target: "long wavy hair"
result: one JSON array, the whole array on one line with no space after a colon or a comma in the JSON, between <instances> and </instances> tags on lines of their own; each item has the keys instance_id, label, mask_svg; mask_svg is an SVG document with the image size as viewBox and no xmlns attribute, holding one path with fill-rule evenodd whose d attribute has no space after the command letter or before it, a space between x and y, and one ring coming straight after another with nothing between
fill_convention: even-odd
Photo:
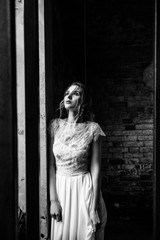
<instances>
[{"instance_id":1,"label":"long wavy hair","mask_svg":"<svg viewBox=\"0 0 160 240\"><path fill-rule=\"evenodd\" d=\"M91 108L91 98L87 95L87 91L85 85L83 83L79 82L74 82L68 86L64 93L64 95L71 86L77 86L78 89L80 87L82 91L81 96L81 100L78 108L78 112L76 116L77 121L85 122L86 121L94 121L95 119L95 115L92 113ZM57 110L59 110L59 118L65 119L68 115L68 113L64 106L64 99L60 102L59 107Z\"/></svg>"}]
</instances>

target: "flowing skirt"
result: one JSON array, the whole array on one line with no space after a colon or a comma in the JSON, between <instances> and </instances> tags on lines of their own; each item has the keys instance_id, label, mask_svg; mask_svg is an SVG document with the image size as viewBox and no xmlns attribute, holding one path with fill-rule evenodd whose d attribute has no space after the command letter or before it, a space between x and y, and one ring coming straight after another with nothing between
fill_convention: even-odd
<instances>
[{"instance_id":1,"label":"flowing skirt","mask_svg":"<svg viewBox=\"0 0 160 240\"><path fill-rule=\"evenodd\" d=\"M100 199L100 207L99 216L101 221L100 226L96 232L96 234L92 232L92 224L90 218L90 212L92 204L93 196L93 190L91 176L89 172L85 174L76 176L65 176L57 174L56 179L56 184L58 197L62 208L62 221L58 222L52 218L51 223L51 240L104 240L104 230L107 218L107 214L105 205L101 194Z\"/></svg>"}]
</instances>

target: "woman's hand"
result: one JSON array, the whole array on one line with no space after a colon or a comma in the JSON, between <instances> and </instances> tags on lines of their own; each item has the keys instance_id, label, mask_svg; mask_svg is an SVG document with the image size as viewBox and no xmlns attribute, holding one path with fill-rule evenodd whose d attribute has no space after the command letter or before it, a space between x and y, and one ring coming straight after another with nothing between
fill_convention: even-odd
<instances>
[{"instance_id":1,"label":"woman's hand","mask_svg":"<svg viewBox=\"0 0 160 240\"><path fill-rule=\"evenodd\" d=\"M96 210L92 210L90 214L91 221L92 223L92 228L93 226L92 232L96 232L96 228L97 224L101 223L100 222L99 216L97 210L95 211Z\"/></svg>"},{"instance_id":2,"label":"woman's hand","mask_svg":"<svg viewBox=\"0 0 160 240\"><path fill-rule=\"evenodd\" d=\"M62 208L58 200L51 200L50 213L52 218L53 217L57 222L62 221Z\"/></svg>"}]
</instances>

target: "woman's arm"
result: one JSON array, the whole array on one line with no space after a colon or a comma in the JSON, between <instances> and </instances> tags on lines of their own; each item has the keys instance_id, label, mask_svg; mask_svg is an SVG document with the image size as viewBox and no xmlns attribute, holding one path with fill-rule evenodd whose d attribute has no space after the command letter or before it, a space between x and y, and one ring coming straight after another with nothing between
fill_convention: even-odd
<instances>
[{"instance_id":1,"label":"woman's arm","mask_svg":"<svg viewBox=\"0 0 160 240\"><path fill-rule=\"evenodd\" d=\"M52 149L53 145L53 138L51 138L50 143L50 162L49 167L50 165L49 170L49 179L50 179L49 183L50 197L50 201L58 201L58 199L56 189L56 173L55 160Z\"/></svg>"},{"instance_id":2,"label":"woman's arm","mask_svg":"<svg viewBox=\"0 0 160 240\"><path fill-rule=\"evenodd\" d=\"M100 179L101 161L101 137L100 137L96 140L98 141L93 141L92 146L91 163L90 169L91 173L93 188L93 192L94 194L92 207L91 212L91 219L94 225L95 225L100 222L99 217L97 213L98 208L99 204L100 188Z\"/></svg>"},{"instance_id":3,"label":"woman's arm","mask_svg":"<svg viewBox=\"0 0 160 240\"><path fill-rule=\"evenodd\" d=\"M52 147L53 149L53 138L51 138L50 141L50 153L49 176L49 185L50 199L51 205L50 210L51 216L56 216L54 217L57 221L61 221L61 207L59 202L58 199L56 188L56 172L55 159L54 157Z\"/></svg>"}]
</instances>

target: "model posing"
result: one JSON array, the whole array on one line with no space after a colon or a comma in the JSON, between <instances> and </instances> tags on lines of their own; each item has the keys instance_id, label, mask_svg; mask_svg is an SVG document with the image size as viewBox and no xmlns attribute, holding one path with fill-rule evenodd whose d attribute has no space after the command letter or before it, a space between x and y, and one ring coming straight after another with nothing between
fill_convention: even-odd
<instances>
[{"instance_id":1,"label":"model posing","mask_svg":"<svg viewBox=\"0 0 160 240\"><path fill-rule=\"evenodd\" d=\"M83 84L76 82L69 86L65 92L63 101L60 104L60 118L53 119L50 123L49 130L51 138L50 169L50 198L51 228L51 240L104 240L104 231L107 215L105 206L100 189L100 178L101 156L101 136L106 136L98 124L92 120L92 114L87 110L86 91ZM64 110L66 114L65 118L62 117Z\"/></svg>"}]
</instances>

